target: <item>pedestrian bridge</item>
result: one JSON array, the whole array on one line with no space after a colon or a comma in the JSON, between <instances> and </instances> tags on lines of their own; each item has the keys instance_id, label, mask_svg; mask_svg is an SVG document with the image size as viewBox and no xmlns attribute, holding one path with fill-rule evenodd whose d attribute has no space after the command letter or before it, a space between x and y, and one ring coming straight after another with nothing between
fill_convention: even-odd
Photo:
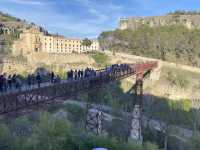
<instances>
[{"instance_id":1,"label":"pedestrian bridge","mask_svg":"<svg viewBox=\"0 0 200 150\"><path fill-rule=\"evenodd\" d=\"M8 113L13 112L19 111L27 108L31 106L39 106L40 104L44 104L57 99L61 97L69 97L79 92L86 91L86 92L92 89L101 87L105 84L115 81L130 77L131 76L136 75L140 80L148 74L152 72L151 71L157 67L157 62L151 61L147 61L149 62L130 64L125 64L125 68L124 65L118 65L114 67L105 68L100 70L96 70L96 74L93 76L76 80L63 80L59 83L54 84L46 83L40 86L42 87L36 87L29 89L22 88L22 90L20 91L10 91L6 93L0 94L0 115Z\"/></svg>"}]
</instances>

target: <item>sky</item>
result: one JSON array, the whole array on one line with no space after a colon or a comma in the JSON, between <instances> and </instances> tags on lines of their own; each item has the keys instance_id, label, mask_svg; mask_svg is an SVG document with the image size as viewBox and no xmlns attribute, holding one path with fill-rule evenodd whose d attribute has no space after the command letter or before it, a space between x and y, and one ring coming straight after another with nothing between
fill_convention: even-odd
<instances>
[{"instance_id":1,"label":"sky","mask_svg":"<svg viewBox=\"0 0 200 150\"><path fill-rule=\"evenodd\" d=\"M113 30L118 27L119 20L121 17L138 16L152 16L163 15L167 13L172 12L176 10L200 10L200 0L0 0L0 11L4 12L28 21L33 22L45 28L51 33L57 33L63 35L67 37L92 38L96 38L102 31Z\"/></svg>"}]
</instances>

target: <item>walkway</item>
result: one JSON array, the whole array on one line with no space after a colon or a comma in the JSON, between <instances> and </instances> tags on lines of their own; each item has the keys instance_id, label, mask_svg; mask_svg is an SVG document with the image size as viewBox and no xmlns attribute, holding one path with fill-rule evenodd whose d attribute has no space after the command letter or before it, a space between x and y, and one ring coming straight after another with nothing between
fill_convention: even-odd
<instances>
[{"instance_id":1,"label":"walkway","mask_svg":"<svg viewBox=\"0 0 200 150\"><path fill-rule=\"evenodd\" d=\"M153 69L157 67L157 62L144 62L146 63L129 64L128 67L123 67L123 65L115 65L118 67L110 68L105 68L101 70L97 70L95 75L87 78L82 78L78 80L64 80L57 84L43 83L39 89L35 84L31 89L27 89L26 85L25 87L24 85L20 91L10 91L6 93L0 95L0 114L3 114L20 110L35 105L39 106L41 104L47 103L47 102L56 100L57 98L62 97L69 97L78 93L82 91L86 92L91 89L98 88L110 82L119 80L135 75L148 72Z\"/></svg>"}]
</instances>

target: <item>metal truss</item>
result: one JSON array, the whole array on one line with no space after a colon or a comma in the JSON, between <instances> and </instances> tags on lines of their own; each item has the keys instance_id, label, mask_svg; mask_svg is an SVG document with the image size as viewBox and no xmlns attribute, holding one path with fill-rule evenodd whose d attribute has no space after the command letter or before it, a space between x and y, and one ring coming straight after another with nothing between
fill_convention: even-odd
<instances>
[{"instance_id":1,"label":"metal truss","mask_svg":"<svg viewBox=\"0 0 200 150\"><path fill-rule=\"evenodd\" d=\"M33 106L39 106L55 100L61 97L69 97L75 95L80 92L85 91L83 92L88 91L97 87L100 87L111 82L123 79L137 74L141 72L145 72L153 69L157 66L157 62L145 62L147 63L133 64L129 64L127 68L126 69L122 68L120 68L117 70L108 72L106 69L97 70L97 75L89 78L85 78L78 80L68 81L64 81L58 84L54 84L39 88L26 90L26 91L11 92L6 94L1 94L0 97L0 115L12 112L16 112Z\"/></svg>"},{"instance_id":2,"label":"metal truss","mask_svg":"<svg viewBox=\"0 0 200 150\"><path fill-rule=\"evenodd\" d=\"M135 97L136 99L132 114L131 128L130 137L130 138L135 140L141 143L143 141L142 132L142 120L143 104L143 73L139 73L141 74L137 74L136 78L135 91L134 90L135 94Z\"/></svg>"},{"instance_id":3,"label":"metal truss","mask_svg":"<svg viewBox=\"0 0 200 150\"><path fill-rule=\"evenodd\" d=\"M92 108L88 110L86 120L86 131L87 131L94 134L98 135L102 133L102 125L103 113L100 109L96 108Z\"/></svg>"}]
</instances>

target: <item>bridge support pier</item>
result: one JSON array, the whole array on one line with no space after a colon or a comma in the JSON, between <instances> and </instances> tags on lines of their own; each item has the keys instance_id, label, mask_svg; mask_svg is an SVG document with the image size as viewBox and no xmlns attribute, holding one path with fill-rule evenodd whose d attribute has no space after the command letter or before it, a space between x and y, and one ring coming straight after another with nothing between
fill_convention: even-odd
<instances>
[{"instance_id":1,"label":"bridge support pier","mask_svg":"<svg viewBox=\"0 0 200 150\"><path fill-rule=\"evenodd\" d=\"M102 120L103 114L101 110L94 108L92 108L88 110L86 120L86 130L87 132L92 133L98 135L102 133Z\"/></svg>"},{"instance_id":2,"label":"bridge support pier","mask_svg":"<svg viewBox=\"0 0 200 150\"><path fill-rule=\"evenodd\" d=\"M99 88L95 89L94 89L88 92L88 97L87 106L86 110L87 108L86 121L85 128L88 133L92 133L93 134L98 135L102 133L102 126L103 114L101 106L101 100L98 98Z\"/></svg>"},{"instance_id":3,"label":"bridge support pier","mask_svg":"<svg viewBox=\"0 0 200 150\"><path fill-rule=\"evenodd\" d=\"M135 89L134 93L135 92L136 103L135 103L132 114L131 127L130 138L135 140L139 142L140 143L142 143L143 139L142 134L142 118L143 102L143 74L139 74L141 75L137 75L136 80Z\"/></svg>"}]
</instances>

